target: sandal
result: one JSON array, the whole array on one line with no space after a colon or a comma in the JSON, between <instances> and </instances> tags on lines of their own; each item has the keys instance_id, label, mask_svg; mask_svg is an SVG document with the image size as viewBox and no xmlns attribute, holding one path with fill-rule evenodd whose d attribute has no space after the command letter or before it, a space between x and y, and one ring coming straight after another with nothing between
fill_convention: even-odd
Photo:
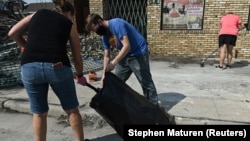
<instances>
[{"instance_id":1,"label":"sandal","mask_svg":"<svg viewBox=\"0 0 250 141\"><path fill-rule=\"evenodd\" d=\"M231 65L226 65L226 67L230 69L231 67Z\"/></svg>"},{"instance_id":2,"label":"sandal","mask_svg":"<svg viewBox=\"0 0 250 141\"><path fill-rule=\"evenodd\" d=\"M227 68L219 65L218 65L214 67L219 68L223 70Z\"/></svg>"}]
</instances>

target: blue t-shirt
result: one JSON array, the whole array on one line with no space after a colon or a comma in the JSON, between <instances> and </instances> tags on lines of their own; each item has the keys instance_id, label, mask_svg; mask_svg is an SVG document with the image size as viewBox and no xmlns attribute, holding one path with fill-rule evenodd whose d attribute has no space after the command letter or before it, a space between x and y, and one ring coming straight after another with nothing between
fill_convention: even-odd
<instances>
[{"instance_id":1,"label":"blue t-shirt","mask_svg":"<svg viewBox=\"0 0 250 141\"><path fill-rule=\"evenodd\" d=\"M114 35L116 39L116 45L117 49L121 50L122 46L121 39L123 36L127 35L130 43L131 48L129 54L128 52L127 56L136 56L144 54L147 50L147 42L142 35L138 32L136 28L126 21L122 19L118 18L115 18L108 21L109 23L109 29L112 35ZM108 41L109 40L108 37L104 36L102 37L102 41L104 49L109 49L110 45Z\"/></svg>"}]
</instances>

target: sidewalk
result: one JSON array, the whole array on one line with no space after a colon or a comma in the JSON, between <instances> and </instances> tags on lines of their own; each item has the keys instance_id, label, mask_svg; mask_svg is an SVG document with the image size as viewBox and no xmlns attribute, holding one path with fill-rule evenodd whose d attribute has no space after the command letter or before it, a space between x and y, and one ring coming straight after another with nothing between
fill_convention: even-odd
<instances>
[{"instance_id":1,"label":"sidewalk","mask_svg":"<svg viewBox=\"0 0 250 141\"><path fill-rule=\"evenodd\" d=\"M185 63L185 61L169 60L162 60L156 61L156 59L150 61L151 73L157 89L159 98L161 102L161 106L165 108L165 111L175 116L176 124L250 124L250 91L249 93L250 85L250 71L249 60L233 60L234 63L231 69L220 70L213 65L213 61L207 62L204 67L200 67L199 63ZM27 95L25 89L19 86L10 88L0 89L0 101L1 105L0 108L7 108L18 112L29 113L29 104ZM95 93L92 89L76 84L78 97L80 104L80 110L83 118L90 121L100 128L104 122L96 122L104 120L89 106L89 102ZM50 105L49 116L58 116L65 115L59 104L58 99L50 89L48 98ZM142 94L141 87L133 74L127 82L132 88ZM100 81L90 83L96 87L100 87ZM98 71L96 76L101 77L102 71Z\"/></svg>"}]
</instances>

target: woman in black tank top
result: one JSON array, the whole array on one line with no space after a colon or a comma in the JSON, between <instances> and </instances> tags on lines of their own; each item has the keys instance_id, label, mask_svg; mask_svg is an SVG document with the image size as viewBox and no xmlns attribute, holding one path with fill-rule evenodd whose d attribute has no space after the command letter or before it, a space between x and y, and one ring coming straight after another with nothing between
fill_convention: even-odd
<instances>
[{"instance_id":1,"label":"woman in black tank top","mask_svg":"<svg viewBox=\"0 0 250 141\"><path fill-rule=\"evenodd\" d=\"M68 56L67 55L67 43L69 39L77 76L76 79L77 83L86 86L86 80L83 74L83 63L80 51L80 41L75 23L73 22L74 14L74 9L71 3L64 0L53 0L55 7L55 11L44 9L39 10L35 13L24 18L15 25L13 27L8 33L9 37L15 41L20 46L25 47L21 59L21 73L22 81L29 97L30 107L33 114L33 125L34 137L36 141L46 141L47 121L47 117L49 109L47 97L48 97L48 88L51 87L59 99L63 109L67 114L72 128L77 141L83 141L84 139L82 119L78 109L79 103L76 95L76 91L73 74ZM23 35L28 33L28 37L27 41L23 39Z\"/></svg>"}]
</instances>

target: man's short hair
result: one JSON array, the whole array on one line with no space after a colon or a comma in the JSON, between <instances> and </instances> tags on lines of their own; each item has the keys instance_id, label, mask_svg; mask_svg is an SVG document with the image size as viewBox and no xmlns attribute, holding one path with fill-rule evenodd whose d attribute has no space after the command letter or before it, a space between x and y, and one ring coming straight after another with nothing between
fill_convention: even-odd
<instances>
[{"instance_id":1,"label":"man's short hair","mask_svg":"<svg viewBox=\"0 0 250 141\"><path fill-rule=\"evenodd\" d=\"M93 24L97 24L99 19L103 20L103 19L100 15L93 13L91 14L89 14L86 20L86 27L85 27L87 32L90 32L91 30L92 23Z\"/></svg>"}]
</instances>

